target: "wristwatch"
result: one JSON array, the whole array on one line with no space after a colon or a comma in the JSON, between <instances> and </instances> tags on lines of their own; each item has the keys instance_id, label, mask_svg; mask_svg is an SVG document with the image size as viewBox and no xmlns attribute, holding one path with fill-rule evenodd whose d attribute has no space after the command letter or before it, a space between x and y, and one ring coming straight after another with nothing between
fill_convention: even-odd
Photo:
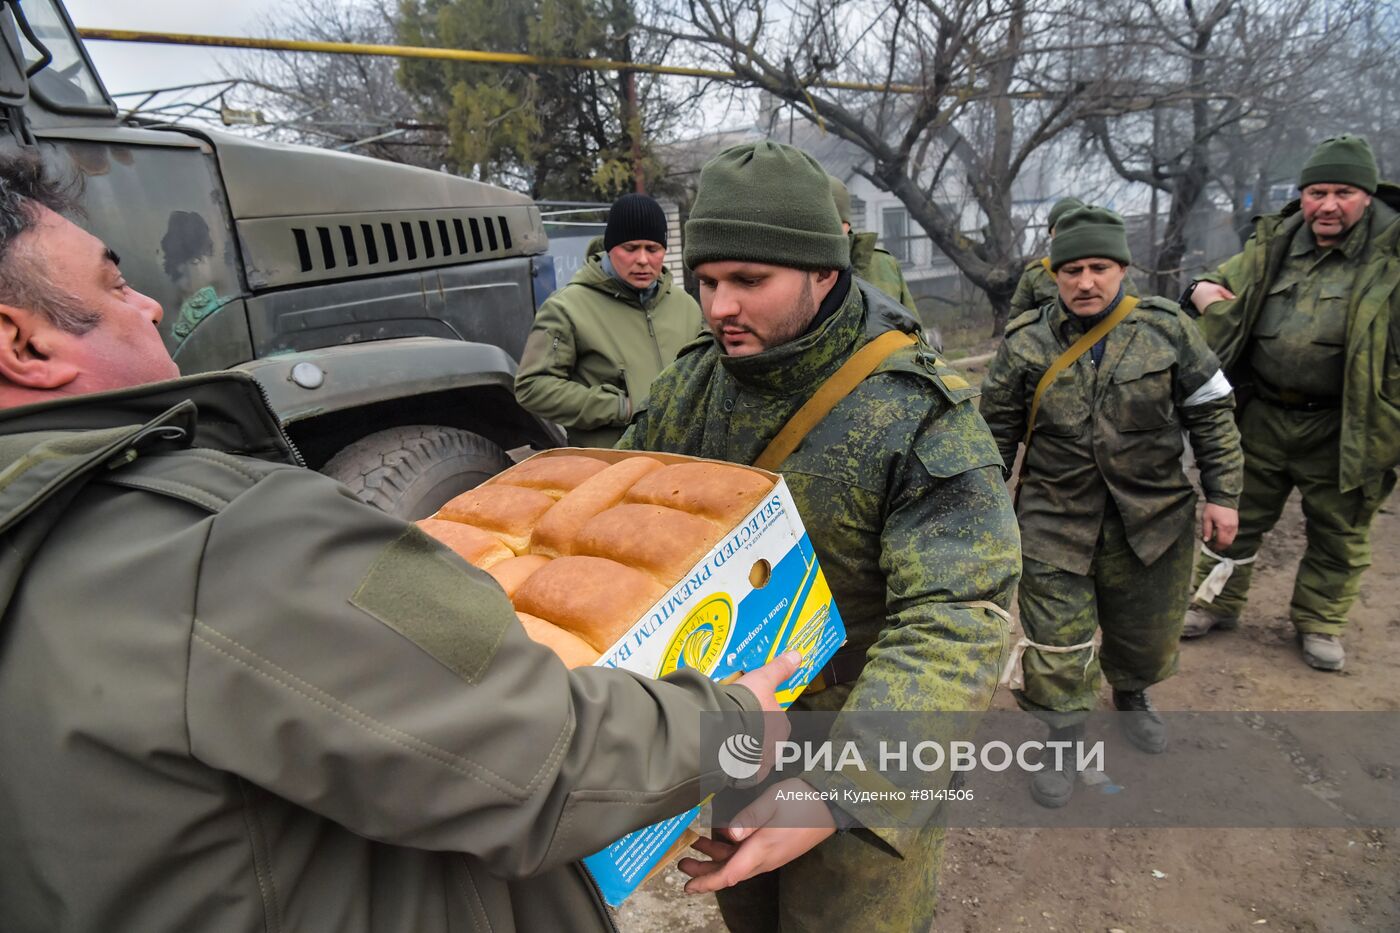
<instances>
[{"instance_id":1,"label":"wristwatch","mask_svg":"<svg viewBox=\"0 0 1400 933\"><path fill-rule=\"evenodd\" d=\"M1201 280L1192 280L1178 298L1178 303L1183 311L1189 316L1193 318L1198 318L1201 313L1195 306L1192 300L1193 295Z\"/></svg>"}]
</instances>

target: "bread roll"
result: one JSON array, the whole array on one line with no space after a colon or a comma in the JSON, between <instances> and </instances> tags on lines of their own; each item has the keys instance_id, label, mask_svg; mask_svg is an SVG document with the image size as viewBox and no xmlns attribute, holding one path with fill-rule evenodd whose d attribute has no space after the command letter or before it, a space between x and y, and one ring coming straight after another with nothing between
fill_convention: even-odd
<instances>
[{"instance_id":1,"label":"bread roll","mask_svg":"<svg viewBox=\"0 0 1400 933\"><path fill-rule=\"evenodd\" d=\"M553 650L568 668L590 666L600 657L600 653L577 636L555 625L526 613L517 612L518 617L528 636L533 640Z\"/></svg>"},{"instance_id":2,"label":"bread roll","mask_svg":"<svg viewBox=\"0 0 1400 933\"><path fill-rule=\"evenodd\" d=\"M574 553L575 542L580 529L594 516L620 503L628 490L641 478L651 472L664 468L660 462L652 458L636 456L615 463L581 483L561 498L538 522L531 536L530 553L558 557Z\"/></svg>"},{"instance_id":3,"label":"bread roll","mask_svg":"<svg viewBox=\"0 0 1400 933\"><path fill-rule=\"evenodd\" d=\"M624 504L604 511L588 521L579 532L574 553L607 558L644 571L667 589L679 581L709 550L724 532L719 526L703 518L662 506L639 504Z\"/></svg>"},{"instance_id":4,"label":"bread roll","mask_svg":"<svg viewBox=\"0 0 1400 933\"><path fill-rule=\"evenodd\" d=\"M501 586L510 598L523 582L533 573L549 562L549 558L541 556L524 555L503 560L489 568L488 572Z\"/></svg>"},{"instance_id":5,"label":"bread roll","mask_svg":"<svg viewBox=\"0 0 1400 933\"><path fill-rule=\"evenodd\" d=\"M501 483L494 483L477 487L452 499L441 508L434 518L466 523L493 533L518 555L527 552L531 532L536 522L556 502L550 496L537 490Z\"/></svg>"},{"instance_id":6,"label":"bread roll","mask_svg":"<svg viewBox=\"0 0 1400 933\"><path fill-rule=\"evenodd\" d=\"M514 557L514 553L495 536L474 526L451 521L428 518L415 522L423 531L450 548L464 559L475 566L485 569Z\"/></svg>"},{"instance_id":7,"label":"bread roll","mask_svg":"<svg viewBox=\"0 0 1400 933\"><path fill-rule=\"evenodd\" d=\"M555 559L529 576L515 593L513 601L518 611L544 618L576 634L600 653L610 647L665 593L665 588L643 572L607 559L587 556L571 556Z\"/></svg>"},{"instance_id":8,"label":"bread roll","mask_svg":"<svg viewBox=\"0 0 1400 933\"><path fill-rule=\"evenodd\" d=\"M505 484L534 489L558 499L591 477L606 469L609 465L602 460L585 456L564 455L555 457L535 457L513 467L496 478Z\"/></svg>"},{"instance_id":9,"label":"bread roll","mask_svg":"<svg viewBox=\"0 0 1400 933\"><path fill-rule=\"evenodd\" d=\"M624 498L625 502L658 505L704 517L727 529L737 524L771 492L775 483L758 473L741 467L715 462L674 463L650 473L636 483Z\"/></svg>"}]
</instances>

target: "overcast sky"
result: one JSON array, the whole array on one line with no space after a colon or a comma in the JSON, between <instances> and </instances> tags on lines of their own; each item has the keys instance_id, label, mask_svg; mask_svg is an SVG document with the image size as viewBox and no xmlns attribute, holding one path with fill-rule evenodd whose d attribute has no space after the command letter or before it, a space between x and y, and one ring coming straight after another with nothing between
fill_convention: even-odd
<instances>
[{"instance_id":1,"label":"overcast sky","mask_svg":"<svg viewBox=\"0 0 1400 933\"><path fill-rule=\"evenodd\" d=\"M86 27L246 36L263 35L259 20L279 5L279 0L66 0L65 5L76 27ZM113 94L224 78L224 64L232 62L236 54L258 54L161 45L89 41L85 44L109 92Z\"/></svg>"},{"instance_id":2,"label":"overcast sky","mask_svg":"<svg viewBox=\"0 0 1400 933\"><path fill-rule=\"evenodd\" d=\"M240 36L268 36L264 20L288 0L79 0L65 0L65 5L76 27L83 27ZM110 94L221 80L231 74L247 74L238 63L249 58L277 53L89 40L84 44ZM721 125L735 125L743 120L729 116L724 106L703 107L692 119L694 132L704 132ZM160 101L201 99L201 91L187 91ZM134 105L138 100L118 98L118 106ZM343 4L352 0L324 0L329 3Z\"/></svg>"}]
</instances>

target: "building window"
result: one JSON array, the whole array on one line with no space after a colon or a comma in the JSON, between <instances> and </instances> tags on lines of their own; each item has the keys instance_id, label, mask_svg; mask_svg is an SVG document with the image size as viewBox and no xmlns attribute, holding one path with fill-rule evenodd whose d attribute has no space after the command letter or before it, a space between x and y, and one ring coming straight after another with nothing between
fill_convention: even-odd
<instances>
[{"instance_id":1,"label":"building window","mask_svg":"<svg viewBox=\"0 0 1400 933\"><path fill-rule=\"evenodd\" d=\"M887 207L882 210L882 231L881 236L884 248L902 263L910 263L910 254L908 230L909 220L907 209L899 205L899 207Z\"/></svg>"}]
</instances>

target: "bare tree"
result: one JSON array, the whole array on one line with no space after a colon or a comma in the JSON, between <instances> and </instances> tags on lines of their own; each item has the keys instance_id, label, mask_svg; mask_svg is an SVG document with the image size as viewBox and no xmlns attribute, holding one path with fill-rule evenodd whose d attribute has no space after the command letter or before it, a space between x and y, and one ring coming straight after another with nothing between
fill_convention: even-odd
<instances>
[{"instance_id":1,"label":"bare tree","mask_svg":"<svg viewBox=\"0 0 1400 933\"><path fill-rule=\"evenodd\" d=\"M859 170L880 188L897 196L935 244L991 300L995 331L1001 332L1024 261L1021 248L1024 220L1013 213L1013 185L1045 146L1081 118L1081 106L1095 98L1094 82L1073 73L1074 59L1064 53L1088 4L1023 0L889 0L875 7L866 0L794 0L780 8L761 0L688 0L655 18L657 29L696 48L700 55L738 75L734 83L763 90L789 103L798 113L869 153L870 166ZM879 93L842 88L842 82L874 82L892 86Z\"/></svg>"},{"instance_id":2,"label":"bare tree","mask_svg":"<svg viewBox=\"0 0 1400 933\"><path fill-rule=\"evenodd\" d=\"M419 121L416 101L399 85L397 59L379 56L280 53L241 58L225 71L241 81L235 93L243 107L262 112L270 122L260 133L279 140L347 150L379 158L436 168L447 160L448 142L443 126ZM294 0L263 20L262 26L269 35L307 40L373 44L394 42L393 8L384 0L331 1Z\"/></svg>"},{"instance_id":3,"label":"bare tree","mask_svg":"<svg viewBox=\"0 0 1400 933\"><path fill-rule=\"evenodd\" d=\"M1097 15L1096 30L1110 41L1084 58L1084 66L1104 76L1099 113L1089 113L1085 122L1095 143L1121 177L1147 185L1168 199L1166 221L1150 261L1153 291L1175 295L1186 270L1189 222L1198 209L1209 202L1213 185L1235 209L1237 228L1250 211L1266 203L1271 181L1294 158L1324 108L1325 87L1340 80L1351 62L1337 51L1351 41L1364 4L1342 0L1109 0ZM1110 57L1106 49L1132 49L1131 68Z\"/></svg>"}]
</instances>

